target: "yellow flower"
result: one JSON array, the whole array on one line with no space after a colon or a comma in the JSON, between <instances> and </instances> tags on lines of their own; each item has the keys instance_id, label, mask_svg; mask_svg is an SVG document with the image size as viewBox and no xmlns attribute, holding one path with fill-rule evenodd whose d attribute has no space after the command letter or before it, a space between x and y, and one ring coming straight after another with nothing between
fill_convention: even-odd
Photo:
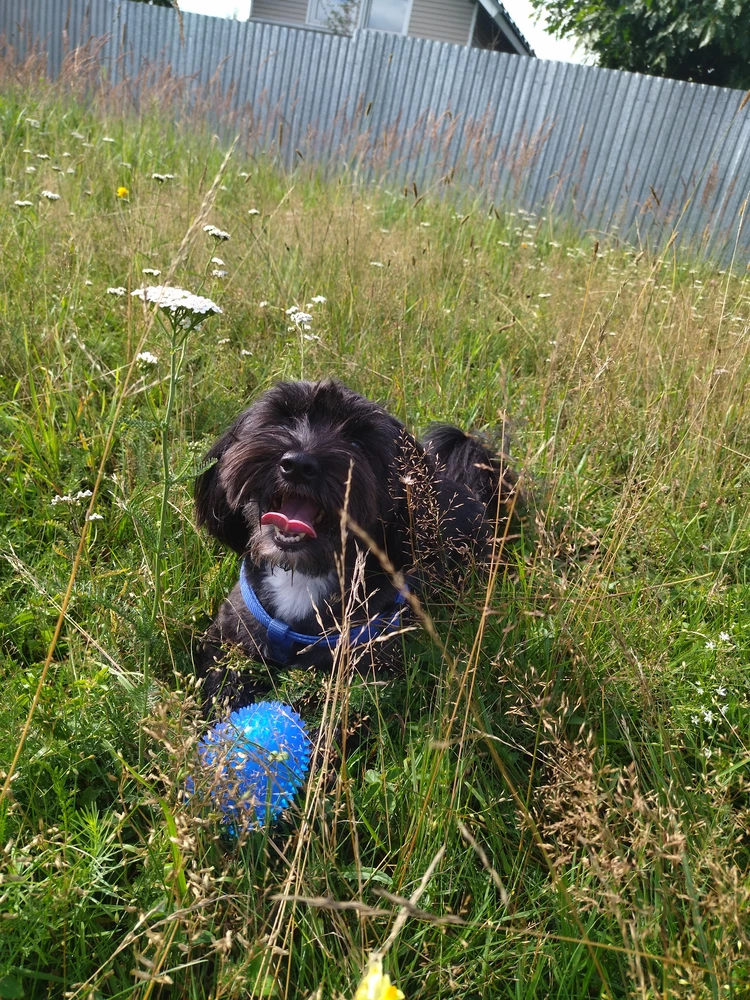
<instances>
[{"instance_id":1,"label":"yellow flower","mask_svg":"<svg viewBox=\"0 0 750 1000\"><path fill-rule=\"evenodd\" d=\"M382 972L382 959L375 959L370 961L367 971L355 993L354 1000L404 1000L404 993L391 983L389 975Z\"/></svg>"},{"instance_id":2,"label":"yellow flower","mask_svg":"<svg viewBox=\"0 0 750 1000\"><path fill-rule=\"evenodd\" d=\"M122 199L126 198L129 194L129 190L124 186L117 187L116 193L118 198Z\"/></svg>"}]
</instances>

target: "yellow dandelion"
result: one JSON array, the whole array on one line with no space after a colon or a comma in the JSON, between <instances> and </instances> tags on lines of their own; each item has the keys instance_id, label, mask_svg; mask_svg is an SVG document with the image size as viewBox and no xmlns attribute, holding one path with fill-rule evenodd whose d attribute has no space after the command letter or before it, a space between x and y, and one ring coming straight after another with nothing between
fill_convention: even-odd
<instances>
[{"instance_id":1,"label":"yellow dandelion","mask_svg":"<svg viewBox=\"0 0 750 1000\"><path fill-rule=\"evenodd\" d=\"M128 188L124 186L119 186L116 191L117 198L123 199L127 198L129 194Z\"/></svg>"},{"instance_id":2,"label":"yellow dandelion","mask_svg":"<svg viewBox=\"0 0 750 1000\"><path fill-rule=\"evenodd\" d=\"M389 975L383 973L382 959L372 959L369 964L367 971L355 993L354 1000L404 1000L404 993L391 983Z\"/></svg>"}]
</instances>

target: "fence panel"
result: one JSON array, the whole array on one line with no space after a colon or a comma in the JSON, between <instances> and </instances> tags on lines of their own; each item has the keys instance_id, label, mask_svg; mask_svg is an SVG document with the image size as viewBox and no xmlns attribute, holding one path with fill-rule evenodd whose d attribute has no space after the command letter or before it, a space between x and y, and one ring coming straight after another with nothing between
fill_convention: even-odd
<instances>
[{"instance_id":1,"label":"fence panel","mask_svg":"<svg viewBox=\"0 0 750 1000\"><path fill-rule=\"evenodd\" d=\"M740 112L741 92L602 69L551 62L381 33L357 31L351 39L319 30L251 22L236 22L184 12L180 21L173 10L125 0L1 0L0 5L0 50L20 62L36 53L46 56L47 73L54 79L74 60L76 66L95 64L113 86L124 82L136 100L167 72L173 86L206 114L213 128L232 134L239 128L252 148L269 150L289 167L301 158L336 171L344 164L363 178L381 180L389 186L416 184L419 191L445 180L468 192L481 191L490 202L569 215L581 228L606 231L617 225L623 237L662 245L677 224L680 240L724 260L732 256L743 206L750 190L750 104ZM750 228L741 230L738 245L743 261L750 250Z\"/></svg>"}]
</instances>

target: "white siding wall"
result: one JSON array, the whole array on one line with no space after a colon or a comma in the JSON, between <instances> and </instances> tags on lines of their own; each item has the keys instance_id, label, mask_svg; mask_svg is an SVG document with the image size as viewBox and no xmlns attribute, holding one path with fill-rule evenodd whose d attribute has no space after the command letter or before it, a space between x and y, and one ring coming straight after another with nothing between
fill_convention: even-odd
<instances>
[{"instance_id":1,"label":"white siding wall","mask_svg":"<svg viewBox=\"0 0 750 1000\"><path fill-rule=\"evenodd\" d=\"M411 16L407 35L417 37L463 45L468 44L476 0L413 0Z\"/></svg>"},{"instance_id":2,"label":"white siding wall","mask_svg":"<svg viewBox=\"0 0 750 1000\"><path fill-rule=\"evenodd\" d=\"M306 24L308 0L253 0L252 9L252 19L264 20L289 24Z\"/></svg>"}]
</instances>

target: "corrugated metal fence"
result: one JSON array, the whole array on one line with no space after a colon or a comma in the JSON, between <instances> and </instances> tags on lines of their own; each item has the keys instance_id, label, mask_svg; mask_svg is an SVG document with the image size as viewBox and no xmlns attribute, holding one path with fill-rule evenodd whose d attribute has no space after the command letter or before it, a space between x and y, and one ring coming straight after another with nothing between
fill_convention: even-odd
<instances>
[{"instance_id":1,"label":"corrugated metal fence","mask_svg":"<svg viewBox=\"0 0 750 1000\"><path fill-rule=\"evenodd\" d=\"M105 73L108 84L125 86L136 96L160 79L229 132L241 127L254 145L279 155L289 167L297 158L356 171L357 176L396 185L415 183L420 191L449 184L485 192L488 202L572 215L582 228L607 232L617 225L622 236L657 246L677 228L680 240L726 260L737 243L743 265L750 251L750 223L737 232L750 186L750 102L741 109L742 92L575 65L552 62L372 32L358 32L352 39L311 30L182 14L182 28L173 10L120 0L1 0L0 33L6 53L21 61L35 51L44 51L52 79L74 66Z\"/></svg>"}]
</instances>

